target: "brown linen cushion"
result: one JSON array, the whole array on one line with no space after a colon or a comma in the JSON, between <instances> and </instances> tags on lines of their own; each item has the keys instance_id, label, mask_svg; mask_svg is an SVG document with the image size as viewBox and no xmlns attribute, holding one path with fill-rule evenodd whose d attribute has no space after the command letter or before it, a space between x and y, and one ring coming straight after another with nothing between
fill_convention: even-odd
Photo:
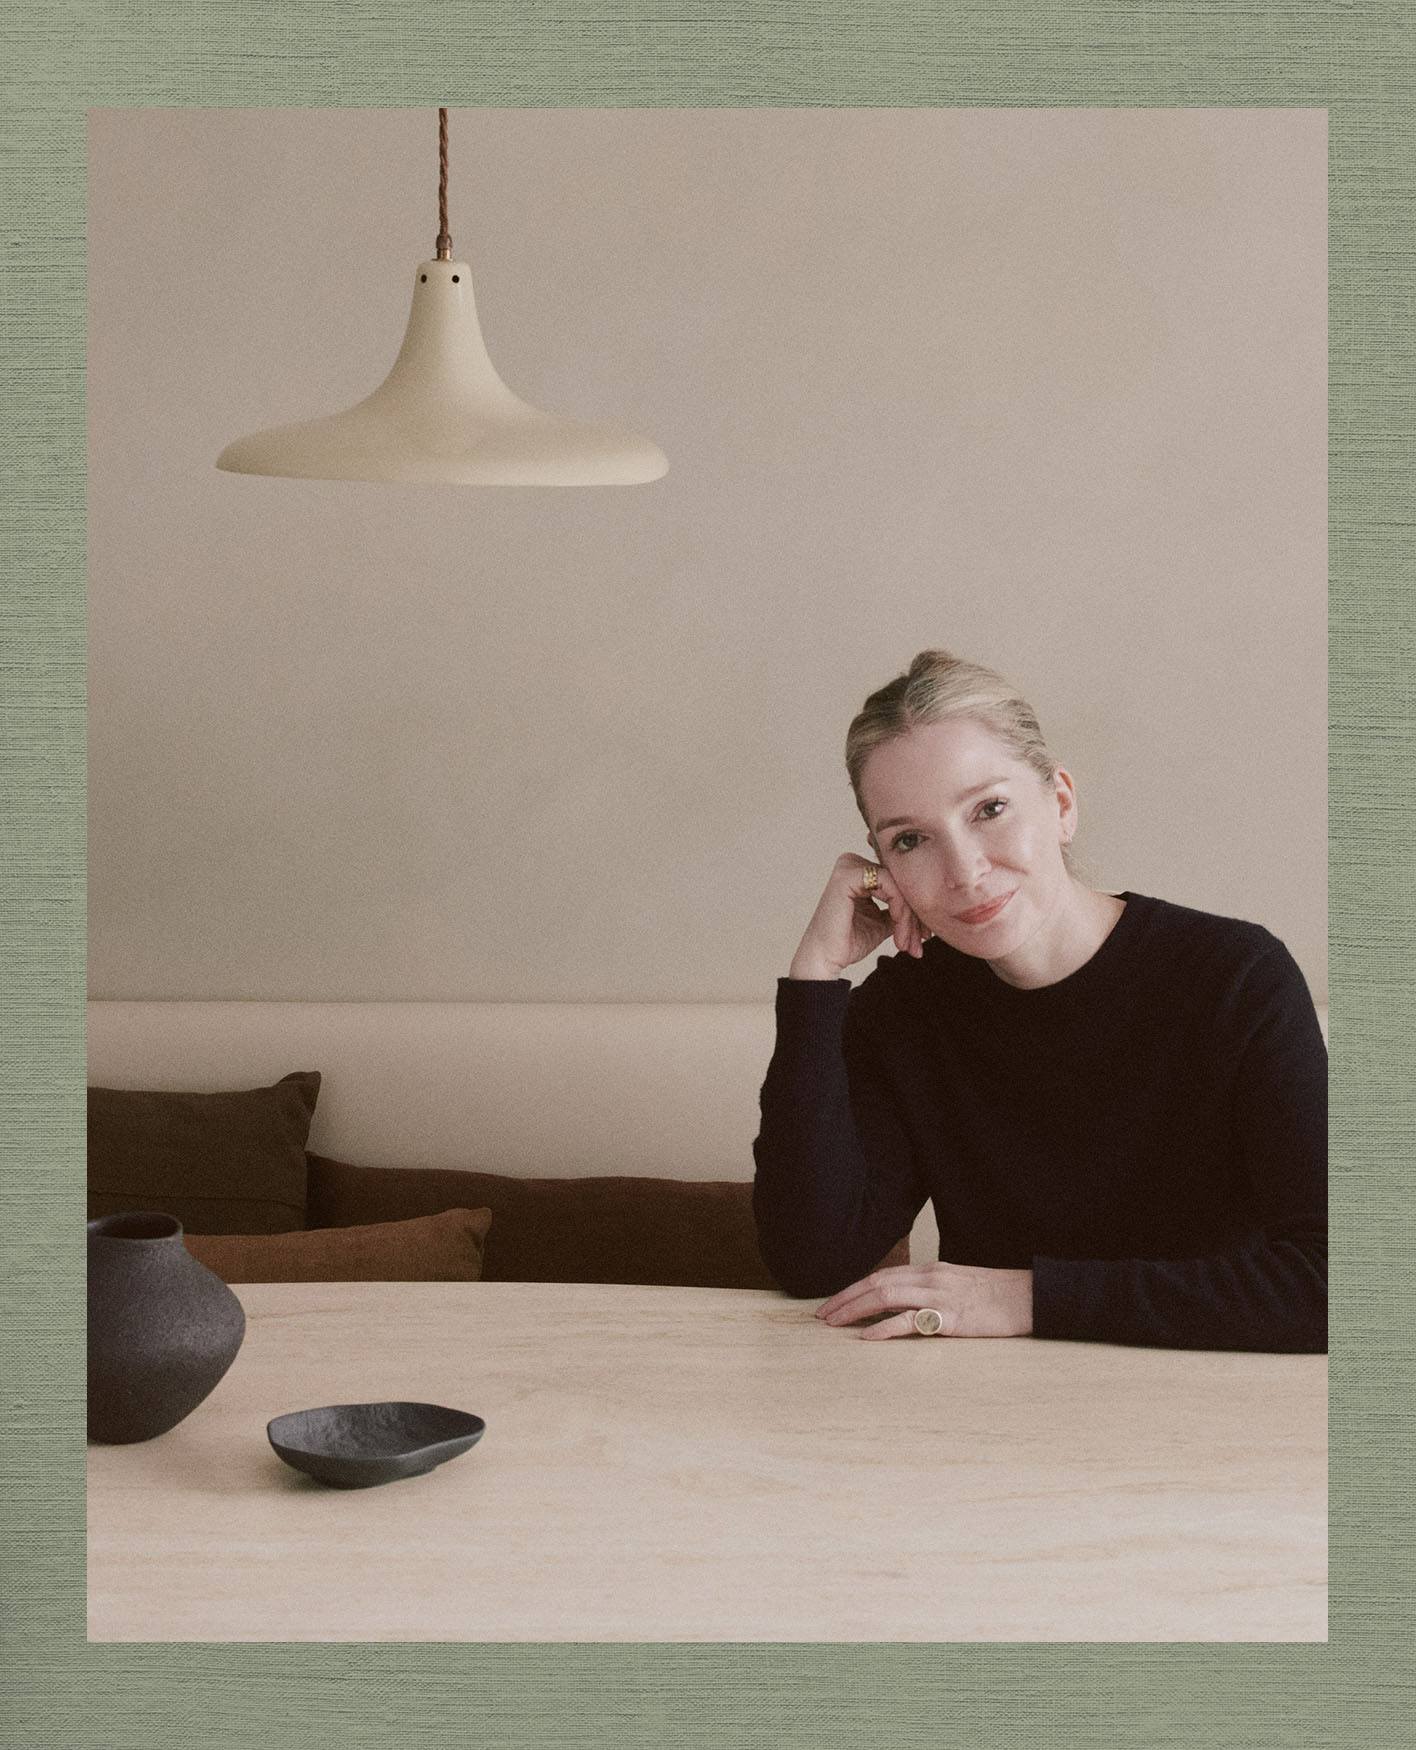
<instances>
[{"instance_id":1,"label":"brown linen cushion","mask_svg":"<svg viewBox=\"0 0 1416 1750\"><path fill-rule=\"evenodd\" d=\"M307 1216L313 1227L407 1218L462 1204L489 1207L493 1223L484 1255L483 1280L607 1283L744 1288L776 1288L759 1253L748 1182L695 1182L646 1177L527 1178L451 1169L360 1167L311 1154ZM882 1262L908 1263L907 1237Z\"/></svg>"},{"instance_id":2,"label":"brown linen cushion","mask_svg":"<svg viewBox=\"0 0 1416 1750\"><path fill-rule=\"evenodd\" d=\"M193 1256L228 1283L384 1281L479 1281L482 1274L483 1247L493 1217L488 1209L453 1208L433 1216L385 1223L265 1235L185 1235L184 1242Z\"/></svg>"},{"instance_id":3,"label":"brown linen cushion","mask_svg":"<svg viewBox=\"0 0 1416 1750\"><path fill-rule=\"evenodd\" d=\"M232 1092L192 1093L91 1087L88 1091L88 1218L131 1210L158 1209L176 1217L187 1231L200 1234L275 1233L304 1229L307 1172L305 1146L320 1087L319 1071L288 1074L273 1086Z\"/></svg>"}]
</instances>

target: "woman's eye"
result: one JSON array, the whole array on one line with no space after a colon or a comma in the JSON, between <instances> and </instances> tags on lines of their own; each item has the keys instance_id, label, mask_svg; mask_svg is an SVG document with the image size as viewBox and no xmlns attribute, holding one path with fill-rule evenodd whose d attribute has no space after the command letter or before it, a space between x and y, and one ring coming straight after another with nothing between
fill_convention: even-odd
<instances>
[{"instance_id":1,"label":"woman's eye","mask_svg":"<svg viewBox=\"0 0 1416 1750\"><path fill-rule=\"evenodd\" d=\"M1007 807L1006 799L994 798L983 804L979 811L980 816L986 820L996 820ZM988 810L997 810L997 813L989 813Z\"/></svg>"},{"instance_id":2,"label":"woman's eye","mask_svg":"<svg viewBox=\"0 0 1416 1750\"><path fill-rule=\"evenodd\" d=\"M916 832L910 831L897 835L892 841L891 847L893 851L906 853L915 848L922 835Z\"/></svg>"}]
</instances>

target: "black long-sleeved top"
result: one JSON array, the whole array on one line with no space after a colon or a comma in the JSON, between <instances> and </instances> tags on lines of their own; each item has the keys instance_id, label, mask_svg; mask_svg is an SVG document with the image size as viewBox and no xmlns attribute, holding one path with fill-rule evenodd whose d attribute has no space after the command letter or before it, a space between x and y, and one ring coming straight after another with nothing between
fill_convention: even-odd
<instances>
[{"instance_id":1,"label":"black long-sleeved top","mask_svg":"<svg viewBox=\"0 0 1416 1750\"><path fill-rule=\"evenodd\" d=\"M1188 1348L1310 1352L1326 1350L1326 1051L1307 983L1284 943L1261 926L1126 892L1124 911L1093 957L1059 982L1026 990L1007 984L982 960L930 939L921 957L884 957L864 982L779 980L776 1047L763 1085L753 1201L763 1259L786 1292L824 1297L870 1273L932 1198L945 1262L1032 1270L1034 1336Z\"/></svg>"}]
</instances>

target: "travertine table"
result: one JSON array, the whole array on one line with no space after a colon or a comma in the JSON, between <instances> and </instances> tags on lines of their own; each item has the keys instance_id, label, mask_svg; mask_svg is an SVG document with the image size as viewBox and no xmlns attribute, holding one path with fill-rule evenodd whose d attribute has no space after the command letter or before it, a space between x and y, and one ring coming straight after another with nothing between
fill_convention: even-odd
<instances>
[{"instance_id":1,"label":"travertine table","mask_svg":"<svg viewBox=\"0 0 1416 1750\"><path fill-rule=\"evenodd\" d=\"M557 1285L434 1284L243 1285L249 1333L231 1372L183 1425L146 1445L89 1448L89 1636L96 1641L636 1641L1320 1641L1326 1639L1326 1358L1151 1350L1039 1341L915 1338L873 1343L813 1319L813 1304L756 1292ZM286 1468L267 1445L265 1421L297 1407L382 1398L424 1399L478 1412L489 1426L477 1448L427 1475L370 1490L329 1490Z\"/></svg>"}]
</instances>

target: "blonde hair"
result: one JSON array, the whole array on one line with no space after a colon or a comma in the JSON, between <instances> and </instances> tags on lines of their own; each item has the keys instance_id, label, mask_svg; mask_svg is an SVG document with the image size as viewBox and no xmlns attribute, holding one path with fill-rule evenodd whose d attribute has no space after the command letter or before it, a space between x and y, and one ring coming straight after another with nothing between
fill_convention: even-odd
<instances>
[{"instance_id":1,"label":"blonde hair","mask_svg":"<svg viewBox=\"0 0 1416 1750\"><path fill-rule=\"evenodd\" d=\"M1060 762L1049 751L1035 710L1011 683L993 669L961 659L945 649L928 649L916 654L907 671L869 695L848 729L845 752L848 774L862 817L867 819L861 792L862 775L867 759L876 748L917 726L964 718L979 721L1051 786ZM1063 845L1063 860L1071 870L1070 845Z\"/></svg>"}]
</instances>

